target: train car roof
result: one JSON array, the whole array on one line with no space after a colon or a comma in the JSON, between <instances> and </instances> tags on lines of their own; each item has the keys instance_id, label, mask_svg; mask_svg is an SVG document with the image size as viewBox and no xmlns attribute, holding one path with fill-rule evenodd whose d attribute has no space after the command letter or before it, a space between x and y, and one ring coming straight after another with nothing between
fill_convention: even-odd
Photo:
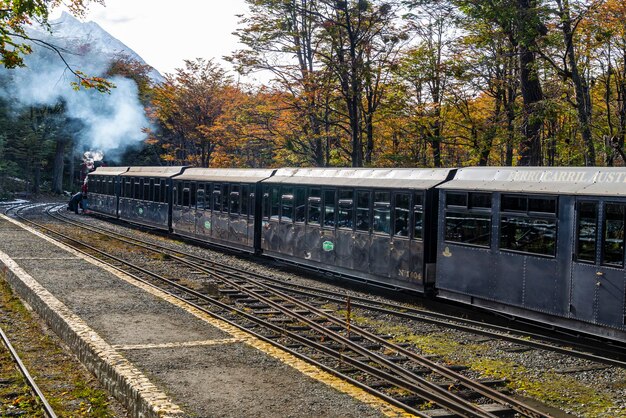
<instances>
[{"instance_id":1,"label":"train car roof","mask_svg":"<svg viewBox=\"0 0 626 418\"><path fill-rule=\"evenodd\" d=\"M183 166L141 166L139 167L129 167L129 170L121 175L123 177L147 177L168 178L172 177L182 172L185 167Z\"/></svg>"},{"instance_id":2,"label":"train car roof","mask_svg":"<svg viewBox=\"0 0 626 418\"><path fill-rule=\"evenodd\" d=\"M626 196L626 168L572 167L470 167L459 169L452 180L438 186L438 188L445 189L538 193L584 195L607 196Z\"/></svg>"},{"instance_id":3,"label":"train car roof","mask_svg":"<svg viewBox=\"0 0 626 418\"><path fill-rule=\"evenodd\" d=\"M275 175L264 181L264 183L275 183L330 186L398 188L413 189L424 189L433 187L446 180L453 169L411 168L283 168L277 170Z\"/></svg>"},{"instance_id":4,"label":"train car roof","mask_svg":"<svg viewBox=\"0 0 626 418\"><path fill-rule=\"evenodd\" d=\"M99 175L114 176L122 174L128 171L129 167L128 166L122 167L111 167L105 166L107 167L99 167L94 170L94 171L89 173L88 175Z\"/></svg>"},{"instance_id":5,"label":"train car roof","mask_svg":"<svg viewBox=\"0 0 626 418\"><path fill-rule=\"evenodd\" d=\"M255 183L270 177L277 170L273 169L246 169L224 168L188 168L181 174L175 177L176 180L184 180L210 182L230 182L251 183Z\"/></svg>"}]
</instances>

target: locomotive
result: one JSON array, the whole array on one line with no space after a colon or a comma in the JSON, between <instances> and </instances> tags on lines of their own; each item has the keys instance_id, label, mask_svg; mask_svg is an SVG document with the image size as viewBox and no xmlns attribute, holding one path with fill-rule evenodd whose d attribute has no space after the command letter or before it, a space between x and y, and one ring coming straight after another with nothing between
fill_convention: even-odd
<instances>
[{"instance_id":1,"label":"locomotive","mask_svg":"<svg viewBox=\"0 0 626 418\"><path fill-rule=\"evenodd\" d=\"M376 286L422 293L601 337L626 342L626 291L624 226L626 221L626 170L622 168L508 167L470 167L454 169L332 168L224 169L181 167L100 167L88 175L90 210L100 214L162 230L193 239L272 258Z\"/></svg>"}]
</instances>

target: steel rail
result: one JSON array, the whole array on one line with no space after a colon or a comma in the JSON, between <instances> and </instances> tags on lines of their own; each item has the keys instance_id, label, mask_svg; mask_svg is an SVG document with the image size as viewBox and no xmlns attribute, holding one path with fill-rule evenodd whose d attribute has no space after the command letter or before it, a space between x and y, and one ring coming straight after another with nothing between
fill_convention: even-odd
<instances>
[{"instance_id":1,"label":"steel rail","mask_svg":"<svg viewBox=\"0 0 626 418\"><path fill-rule=\"evenodd\" d=\"M5 345L16 363L21 373L24 377L27 383L35 393L41 404L44 412L49 418L57 418L57 416L47 400L45 396L38 386L19 356L4 331L0 327L0 336L4 345Z\"/></svg>"},{"instance_id":2,"label":"steel rail","mask_svg":"<svg viewBox=\"0 0 626 418\"><path fill-rule=\"evenodd\" d=\"M380 302L356 296L350 296L352 306L376 311L409 319L416 320L480 335L493 337L526 346L576 357L618 367L626 368L626 361L619 360L577 350L567 347L561 347L548 344L539 340L549 341L553 344L563 344L562 340L544 335L523 331L512 330L508 328L434 312L429 312L389 302ZM306 296L320 296L313 293L321 294L331 301L345 304L346 299L338 297L336 293L325 290L301 285L287 284L278 279L263 277L258 274L224 264L210 262L215 269L217 264L222 270L234 271L247 276L253 276L261 280L277 283L273 287L286 291L302 294ZM208 262L198 256L144 240L128 236L82 222L75 222L63 215L58 214L64 221L79 226L101 231L137 242L177 253L204 263ZM583 346L587 350L598 350L598 347ZM522 336L513 336L508 333L513 332ZM615 355L615 351L603 349ZM495 331L484 330L488 328ZM532 337L536 340L528 340Z\"/></svg>"},{"instance_id":3,"label":"steel rail","mask_svg":"<svg viewBox=\"0 0 626 418\"><path fill-rule=\"evenodd\" d=\"M362 362L352 359L347 362L367 372L413 392L426 399L462 416L473 417L486 417L495 418L495 415L483 410L478 406L449 392L437 385L411 373L379 355L366 350L344 337L322 327L303 316L287 310L269 299L263 298L265 303L283 311L290 316L295 316L301 321L320 332L325 334L334 340L350 348L356 352L393 370L411 382L398 380L395 376L387 374L381 375L381 372ZM52 229L29 220L23 219L29 222L73 242L102 254L121 263L126 264L143 273L152 275L154 274L140 267L132 265L117 257L113 256ZM214 273L195 263L190 262L170 253L169 256L195 268L200 268L213 275ZM160 252L153 248L140 245L118 238L132 245L139 246L153 252ZM335 357L344 361L348 360L345 354L337 352ZM172 282L171 284L188 292L191 290ZM206 299L205 295L194 292L195 296ZM328 348L321 346L316 348L328 352ZM286 333L283 328L278 328L282 334ZM160 276L159 280L167 280ZM224 277L220 280L229 280ZM267 326L264 320L262 325ZM307 345L311 344L307 339ZM439 396L433 396L434 392Z\"/></svg>"},{"instance_id":4,"label":"steel rail","mask_svg":"<svg viewBox=\"0 0 626 418\"><path fill-rule=\"evenodd\" d=\"M195 297L208 302L228 312L234 312L250 321L301 343L349 364L363 369L378 378L386 380L393 384L398 383L399 388L403 385L409 390L414 389L394 377L358 360L347 357L344 353L334 350L273 324L269 323L231 305L225 304L215 299L185 287L168 279L120 259L45 226L30 220L20 218L28 223L84 247L127 266L164 282ZM276 347L280 348L301 359L317 366L326 371L359 387L367 392L379 397L384 400L419 417L430 418L427 414L412 407L359 381L296 351L282 345L247 328L209 310L187 299L160 287L109 262L98 260L101 262L143 283L160 290L190 305L215 318L220 319L241 330L251 334ZM94 255L75 246L69 245L75 250L90 257L94 257ZM473 417L478 415L472 414L463 416Z\"/></svg>"},{"instance_id":5,"label":"steel rail","mask_svg":"<svg viewBox=\"0 0 626 418\"><path fill-rule=\"evenodd\" d=\"M217 275L212 271L199 264L190 262L175 254L169 254L174 259L212 275L234 287L275 308L287 315L307 324L318 332L325 333L336 342L350 347L358 353L386 367L418 385L422 385L424 390L430 391L455 398L453 403L445 405L438 402L441 405L452 409L464 404L470 408L464 412L472 411L479 414L486 413L482 409L446 391L440 387L422 378L379 355L354 344L348 339L337 333L328 330L308 318L282 306L269 298L236 283L221 275ZM499 392L485 386L411 352L357 327L352 327L353 331L356 331L367 338L405 355L422 365L454 381L462 382L463 386L473 390L482 395L528 416L538 417L545 416L540 412ZM344 322L303 302L275 290L262 283L253 281L253 283L265 289L320 316L329 320L337 325L344 327ZM141 247L151 251L160 252L152 246L148 247L142 244ZM128 243L127 239L117 238ZM485 416L494 416L487 412ZM175 252L174 250L166 249L170 252ZM464 408L457 412L462 413Z\"/></svg>"}]
</instances>

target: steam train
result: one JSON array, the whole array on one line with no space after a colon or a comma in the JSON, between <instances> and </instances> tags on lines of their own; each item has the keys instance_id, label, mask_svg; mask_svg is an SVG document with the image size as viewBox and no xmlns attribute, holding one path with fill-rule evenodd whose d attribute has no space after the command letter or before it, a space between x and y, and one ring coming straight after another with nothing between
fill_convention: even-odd
<instances>
[{"instance_id":1,"label":"steam train","mask_svg":"<svg viewBox=\"0 0 626 418\"><path fill-rule=\"evenodd\" d=\"M393 289L415 291L588 334L626 342L626 291L624 226L626 221L626 170L622 168L515 168L473 167L454 169L287 168L273 169L220 169L177 167L100 167L88 175L89 207L93 212L217 245L229 247Z\"/></svg>"}]
</instances>

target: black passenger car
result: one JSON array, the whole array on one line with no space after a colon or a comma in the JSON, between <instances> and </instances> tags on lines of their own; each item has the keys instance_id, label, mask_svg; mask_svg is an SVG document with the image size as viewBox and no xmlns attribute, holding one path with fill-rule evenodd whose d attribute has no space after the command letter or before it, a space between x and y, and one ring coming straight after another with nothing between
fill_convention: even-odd
<instances>
[{"instance_id":1,"label":"black passenger car","mask_svg":"<svg viewBox=\"0 0 626 418\"><path fill-rule=\"evenodd\" d=\"M262 218L263 222L261 244L264 254L319 269L331 270L335 273L360 278L393 288L405 288L422 291L434 283L434 236L433 218L436 214L437 191L434 187L449 178L455 170L443 169L390 169L310 168L292 169L278 169L275 175L263 182Z\"/></svg>"},{"instance_id":2,"label":"black passenger car","mask_svg":"<svg viewBox=\"0 0 626 418\"><path fill-rule=\"evenodd\" d=\"M189 168L173 179L173 195L172 230L177 234L221 245L253 252L260 247L255 244L255 236L260 236L260 222L255 233L255 221L258 217L256 199L259 182L271 176L274 170L268 169L227 169Z\"/></svg>"},{"instance_id":3,"label":"black passenger car","mask_svg":"<svg viewBox=\"0 0 626 418\"><path fill-rule=\"evenodd\" d=\"M453 180L441 185L437 264L437 285L439 296L517 315L626 341L626 279L624 267L624 229L626 218L626 170L607 168L460 168Z\"/></svg>"},{"instance_id":4,"label":"black passenger car","mask_svg":"<svg viewBox=\"0 0 626 418\"><path fill-rule=\"evenodd\" d=\"M120 175L128 171L129 167L100 167L88 174L88 209L97 213L113 217L118 217L118 197L120 190Z\"/></svg>"},{"instance_id":5,"label":"black passenger car","mask_svg":"<svg viewBox=\"0 0 626 418\"><path fill-rule=\"evenodd\" d=\"M171 182L172 177L181 173L184 167L130 167L128 171L119 176L122 183L119 200L119 218L123 220L170 231L171 226L171 208L170 204Z\"/></svg>"}]
</instances>

